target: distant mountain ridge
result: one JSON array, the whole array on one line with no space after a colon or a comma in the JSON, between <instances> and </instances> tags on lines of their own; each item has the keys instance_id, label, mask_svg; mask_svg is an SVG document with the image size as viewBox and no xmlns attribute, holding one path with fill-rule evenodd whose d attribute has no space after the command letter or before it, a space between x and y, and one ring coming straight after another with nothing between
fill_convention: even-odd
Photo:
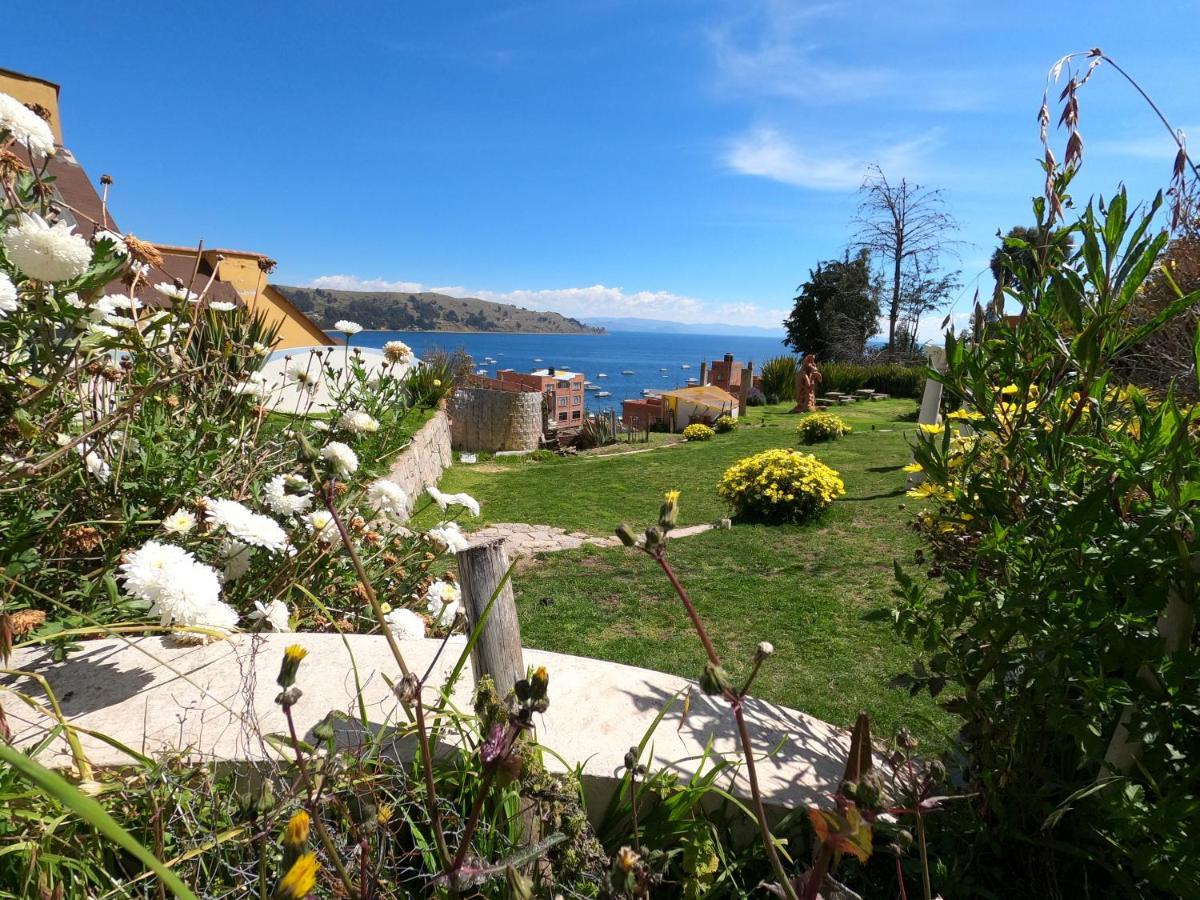
<instances>
[{"instance_id":1,"label":"distant mountain ridge","mask_svg":"<svg viewBox=\"0 0 1200 900\"><path fill-rule=\"evenodd\" d=\"M738 325L721 323L683 323L666 320L625 317L587 317L582 320L586 324L602 327L609 332L634 332L692 334L735 335L761 337L783 337L785 333L782 326L776 329L757 326Z\"/></svg>"},{"instance_id":2,"label":"distant mountain ridge","mask_svg":"<svg viewBox=\"0 0 1200 900\"><path fill-rule=\"evenodd\" d=\"M308 287L273 285L324 330L331 330L334 323L341 319L350 319L370 330L558 333L567 334L602 334L605 330L553 312L544 312L473 298L460 298L433 292L414 293L336 290Z\"/></svg>"}]
</instances>

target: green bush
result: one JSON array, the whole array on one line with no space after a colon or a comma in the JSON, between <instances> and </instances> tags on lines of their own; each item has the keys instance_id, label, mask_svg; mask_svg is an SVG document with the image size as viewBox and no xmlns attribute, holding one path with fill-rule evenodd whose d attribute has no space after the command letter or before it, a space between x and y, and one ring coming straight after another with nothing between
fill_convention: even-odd
<instances>
[{"instance_id":1,"label":"green bush","mask_svg":"<svg viewBox=\"0 0 1200 900\"><path fill-rule=\"evenodd\" d=\"M860 388L866 388L895 397L919 399L924 391L925 367L903 365L896 363L873 364L830 362L818 364L823 378L817 393L853 393Z\"/></svg>"},{"instance_id":2,"label":"green bush","mask_svg":"<svg viewBox=\"0 0 1200 900\"><path fill-rule=\"evenodd\" d=\"M721 415L714 423L714 430L718 433L727 433L736 429L738 423L736 419L729 415Z\"/></svg>"},{"instance_id":3,"label":"green bush","mask_svg":"<svg viewBox=\"0 0 1200 900\"><path fill-rule=\"evenodd\" d=\"M826 412L814 412L803 417L796 428L797 433L803 443L810 444L835 440L851 431L851 426L840 417L834 414Z\"/></svg>"},{"instance_id":4,"label":"green bush","mask_svg":"<svg viewBox=\"0 0 1200 900\"><path fill-rule=\"evenodd\" d=\"M1200 878L1200 655L1195 642L1200 481L1200 409L1114 383L1113 365L1123 351L1200 300L1200 293L1177 299L1156 323L1133 318L1136 299L1168 237L1152 227L1161 197L1142 215L1130 209L1123 189L1096 213L1090 204L1077 223L1053 230L1041 199L1034 207L1049 250L1017 274L1020 320L990 324L971 344L949 338L943 383L950 412L944 426L922 426L913 456L926 479L908 493L931 504L918 518L943 579L927 584L900 570L899 631L924 653L904 683L914 691L949 695L946 706L961 718L960 744L949 760L970 806L945 833L955 839L948 853L966 858L992 882L1019 874L1006 896L1079 895L1156 897L1196 896Z\"/></svg>"},{"instance_id":5,"label":"green bush","mask_svg":"<svg viewBox=\"0 0 1200 900\"><path fill-rule=\"evenodd\" d=\"M764 363L760 372L761 388L766 398L768 403L776 403L793 397L795 389L795 379L799 366L799 361L795 356L783 355L770 359Z\"/></svg>"},{"instance_id":6,"label":"green bush","mask_svg":"<svg viewBox=\"0 0 1200 900\"><path fill-rule=\"evenodd\" d=\"M689 425L683 430L682 435L686 441L709 441L714 437L715 431L709 426L702 423L694 423Z\"/></svg>"},{"instance_id":7,"label":"green bush","mask_svg":"<svg viewBox=\"0 0 1200 900\"><path fill-rule=\"evenodd\" d=\"M742 459L727 469L718 485L718 494L731 505L738 517L767 522L802 522L813 518L844 493L844 485L838 472L810 455L791 449L773 449Z\"/></svg>"}]
</instances>

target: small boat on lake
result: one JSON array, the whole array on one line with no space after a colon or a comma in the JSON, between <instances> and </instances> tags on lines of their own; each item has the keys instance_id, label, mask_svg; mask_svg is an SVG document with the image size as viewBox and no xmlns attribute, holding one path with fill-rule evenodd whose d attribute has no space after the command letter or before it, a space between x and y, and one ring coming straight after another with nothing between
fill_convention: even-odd
<instances>
[{"instance_id":1,"label":"small boat on lake","mask_svg":"<svg viewBox=\"0 0 1200 900\"><path fill-rule=\"evenodd\" d=\"M601 372L597 374L597 378L604 378L608 377L606 373Z\"/></svg>"},{"instance_id":2,"label":"small boat on lake","mask_svg":"<svg viewBox=\"0 0 1200 900\"><path fill-rule=\"evenodd\" d=\"M680 369L689 369L691 368L690 364L682 364Z\"/></svg>"},{"instance_id":3,"label":"small boat on lake","mask_svg":"<svg viewBox=\"0 0 1200 900\"><path fill-rule=\"evenodd\" d=\"M599 385L589 381L584 383L585 390L590 391L594 391L599 390Z\"/></svg>"},{"instance_id":4,"label":"small boat on lake","mask_svg":"<svg viewBox=\"0 0 1200 900\"><path fill-rule=\"evenodd\" d=\"M622 373L623 375L630 376L634 375L636 373L632 370L623 370Z\"/></svg>"},{"instance_id":5,"label":"small boat on lake","mask_svg":"<svg viewBox=\"0 0 1200 900\"><path fill-rule=\"evenodd\" d=\"M688 386L695 386L699 383L697 378L691 377L693 378L688 378L686 382Z\"/></svg>"},{"instance_id":6,"label":"small boat on lake","mask_svg":"<svg viewBox=\"0 0 1200 900\"><path fill-rule=\"evenodd\" d=\"M600 391L595 395L599 398L604 398L612 396L611 392L607 391Z\"/></svg>"}]
</instances>

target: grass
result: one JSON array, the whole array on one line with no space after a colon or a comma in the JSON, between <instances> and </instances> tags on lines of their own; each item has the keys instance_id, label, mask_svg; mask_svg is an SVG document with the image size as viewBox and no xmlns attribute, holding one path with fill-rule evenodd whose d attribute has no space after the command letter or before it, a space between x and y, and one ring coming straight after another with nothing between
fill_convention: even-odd
<instances>
[{"instance_id":1,"label":"grass","mask_svg":"<svg viewBox=\"0 0 1200 900\"><path fill-rule=\"evenodd\" d=\"M744 673L759 640L770 640L777 652L760 674L754 693L840 725L849 725L860 709L870 713L882 738L902 725L934 747L947 743L951 719L926 697L915 698L886 686L892 676L907 669L913 654L894 634L888 613L894 581L892 561L909 562L919 541L907 526L913 502L904 497L905 477L899 468L910 461L912 400L875 402L837 410L855 430L837 442L805 448L841 472L848 492L819 521L802 526L737 525L672 542L668 555L704 618L720 654L734 675ZM714 490L723 469L746 455L771 447L796 446L794 417L780 405L751 410L750 424L705 443L687 444L640 454L533 462L509 458L483 471L456 465L443 480L443 490L472 492L484 505L480 522L534 522L606 535L623 520L638 530L654 521L664 490L681 489L680 525L715 521L729 512ZM663 574L646 555L623 549L586 548L524 561L514 582L524 642L529 646L613 660L696 678L702 670L704 654Z\"/></svg>"}]
</instances>

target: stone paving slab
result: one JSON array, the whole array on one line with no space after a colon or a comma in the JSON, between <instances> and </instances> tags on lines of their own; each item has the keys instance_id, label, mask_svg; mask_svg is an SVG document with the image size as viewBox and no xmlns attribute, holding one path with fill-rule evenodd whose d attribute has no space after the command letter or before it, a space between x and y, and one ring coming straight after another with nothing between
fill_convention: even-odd
<instances>
[{"instance_id":1,"label":"stone paving slab","mask_svg":"<svg viewBox=\"0 0 1200 900\"><path fill-rule=\"evenodd\" d=\"M620 542L616 536L596 536L581 532L568 532L564 529L552 526L523 523L496 523L466 535L474 545L502 539L506 550L510 556L578 549L584 545L602 547L618 546ZM700 524L671 530L671 538L687 537L709 531L717 526L710 524Z\"/></svg>"},{"instance_id":2,"label":"stone paving slab","mask_svg":"<svg viewBox=\"0 0 1200 900\"><path fill-rule=\"evenodd\" d=\"M167 637L109 638L85 642L64 662L54 663L45 649L17 649L10 668L33 671L47 678L65 715L75 726L108 734L135 750L149 754L175 752L197 761L263 762L277 757L263 736L287 731L275 698L279 689L275 682L284 646L296 642L309 650L296 683L304 693L292 712L303 736L332 709L357 717L354 667L361 682L370 730L403 722L403 714L384 677L399 681L398 669L381 635L302 634L243 635L201 646L180 646ZM655 767L667 766L686 776L693 773L711 738L715 754L737 756L736 729L726 703L702 695L689 680L668 674L593 659L525 649L524 664L546 666L550 674L550 708L537 722L538 738L571 766L582 764L589 797L601 803L620 780L624 753L638 743L664 704L691 688L690 712L682 720L679 702L665 715L652 740ZM826 801L841 777L849 742L848 733L797 711L751 699L745 705L764 797L774 811ZM35 680L19 675L0 676L0 700L18 747L31 748L46 737L54 723L14 695L15 690L45 701ZM431 704L456 661L455 640L439 658L440 640L400 641L408 666L418 674L433 666L424 696ZM111 745L87 734L79 735L90 761L97 766L127 765L129 758ZM50 741L38 756L44 763L66 769L71 763L62 737ZM473 681L469 664L451 696L460 709L469 710ZM748 796L744 772L739 769L723 781L737 796ZM561 771L565 764L547 753L546 764Z\"/></svg>"}]
</instances>

